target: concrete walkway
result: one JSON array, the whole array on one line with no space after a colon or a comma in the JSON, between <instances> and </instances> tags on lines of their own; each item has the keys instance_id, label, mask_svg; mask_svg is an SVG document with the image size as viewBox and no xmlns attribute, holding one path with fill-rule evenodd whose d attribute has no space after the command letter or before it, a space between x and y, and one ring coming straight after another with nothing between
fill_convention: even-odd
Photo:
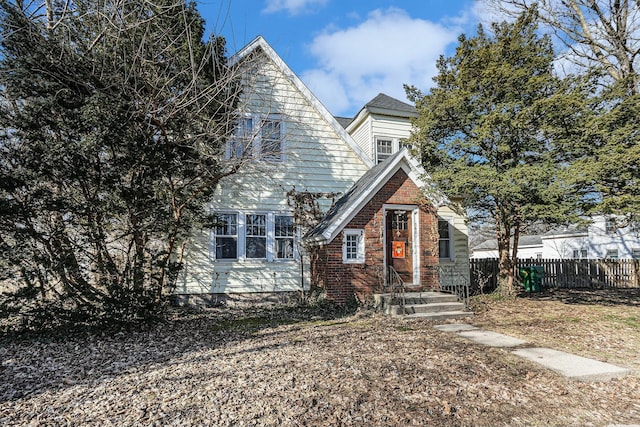
<instances>
[{"instance_id":1,"label":"concrete walkway","mask_svg":"<svg viewBox=\"0 0 640 427\"><path fill-rule=\"evenodd\" d=\"M482 330L472 325L466 324L444 324L435 326L438 330L455 333L472 341L484 345L503 348L513 348L512 353L518 356L537 363L549 369L556 371L569 378L581 381L605 381L628 374L631 370L610 364L560 351L544 348L529 347L527 342L516 338L494 332Z\"/></svg>"}]
</instances>

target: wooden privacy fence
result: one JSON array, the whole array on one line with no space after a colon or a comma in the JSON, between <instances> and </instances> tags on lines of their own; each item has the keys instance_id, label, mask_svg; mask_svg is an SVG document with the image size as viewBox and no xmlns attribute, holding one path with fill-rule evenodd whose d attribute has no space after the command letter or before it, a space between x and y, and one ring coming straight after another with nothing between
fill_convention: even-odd
<instances>
[{"instance_id":1,"label":"wooden privacy fence","mask_svg":"<svg viewBox=\"0 0 640 427\"><path fill-rule=\"evenodd\" d=\"M624 259L614 260L592 259L518 259L516 269L516 280L520 279L519 272L522 267L538 266L544 268L544 273L541 284L543 288L577 288L602 287L635 288L640 287L640 260ZM472 292L479 293L481 289L485 292L490 292L496 288L499 270L497 259L470 259L470 275Z\"/></svg>"}]
</instances>

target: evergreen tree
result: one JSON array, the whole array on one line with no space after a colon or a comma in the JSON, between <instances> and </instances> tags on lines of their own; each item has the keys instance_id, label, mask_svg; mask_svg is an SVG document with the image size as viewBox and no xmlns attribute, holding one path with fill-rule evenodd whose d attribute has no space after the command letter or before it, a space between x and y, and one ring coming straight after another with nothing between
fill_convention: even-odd
<instances>
[{"instance_id":1,"label":"evergreen tree","mask_svg":"<svg viewBox=\"0 0 640 427\"><path fill-rule=\"evenodd\" d=\"M205 205L220 178L236 171L221 161L223 149L233 127L238 85L232 70L226 66L224 39L215 36L204 42L203 21L192 2L163 0L151 3L141 0L81 0L70 3L47 2L45 18L38 17L33 8L23 9L21 3L0 1L1 50L0 71L0 129L0 249L6 269L0 283L5 290L0 301L3 316L18 315L25 321L128 321L160 315L181 267L181 254L186 237L195 224L207 219Z\"/></svg>"},{"instance_id":2,"label":"evergreen tree","mask_svg":"<svg viewBox=\"0 0 640 427\"><path fill-rule=\"evenodd\" d=\"M480 26L476 38L460 36L455 55L449 58L441 57L437 64L439 73L434 79L436 85L426 96L414 87L406 87L410 99L415 102L420 115L415 122L417 130L412 137L419 148L425 168L433 179L450 194L461 196L472 221L493 220L499 249L500 290L508 294L513 293L514 268L520 231L526 226L540 221L565 222L576 218L579 195L566 174L567 153L562 150L575 135L580 115L573 113L582 110L584 99L579 81L561 81L553 73L554 54L549 37L538 37L534 14L525 14L514 23L492 24L493 37Z\"/></svg>"}]
</instances>

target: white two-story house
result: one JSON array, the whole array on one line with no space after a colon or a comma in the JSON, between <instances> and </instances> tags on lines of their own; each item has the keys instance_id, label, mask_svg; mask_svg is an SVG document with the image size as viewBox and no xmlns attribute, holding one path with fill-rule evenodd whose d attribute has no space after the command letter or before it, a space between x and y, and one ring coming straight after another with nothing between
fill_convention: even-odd
<instances>
[{"instance_id":1,"label":"white two-story house","mask_svg":"<svg viewBox=\"0 0 640 427\"><path fill-rule=\"evenodd\" d=\"M421 189L431 185L425 172L403 147L411 132L411 118L417 115L414 107L382 94L365 105L354 119L334 118L274 51L263 38L258 37L232 58L232 64L241 72L243 89L238 109L237 133L229 142L225 153L226 161L240 163L239 172L221 182L211 203L211 211L217 215L217 226L194 235L186 249L185 268L175 292L178 296L189 299L198 298L208 302L250 299L282 298L316 286L330 298L340 302L354 296L361 299L382 290L388 266L399 270L408 286L417 289L438 288L438 268L446 267L468 277L467 229L463 217L455 213L445 195L429 196Z\"/></svg>"},{"instance_id":2,"label":"white two-story house","mask_svg":"<svg viewBox=\"0 0 640 427\"><path fill-rule=\"evenodd\" d=\"M553 229L539 235L531 236L521 236L518 247L518 258L523 259L640 259L640 230L636 224L629 224L611 217L599 215L592 217L587 225L574 225ZM474 247L471 254L471 258L498 258L497 242L494 238L483 242Z\"/></svg>"}]
</instances>

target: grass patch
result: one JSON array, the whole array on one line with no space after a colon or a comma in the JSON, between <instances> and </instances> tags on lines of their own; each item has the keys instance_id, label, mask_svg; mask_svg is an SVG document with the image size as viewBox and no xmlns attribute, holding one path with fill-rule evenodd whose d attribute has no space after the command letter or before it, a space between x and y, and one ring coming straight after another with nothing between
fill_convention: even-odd
<instances>
[{"instance_id":1,"label":"grass patch","mask_svg":"<svg viewBox=\"0 0 640 427\"><path fill-rule=\"evenodd\" d=\"M626 326L636 329L640 329L640 317L630 316L607 315L606 314L605 319L616 323L620 323Z\"/></svg>"}]
</instances>

